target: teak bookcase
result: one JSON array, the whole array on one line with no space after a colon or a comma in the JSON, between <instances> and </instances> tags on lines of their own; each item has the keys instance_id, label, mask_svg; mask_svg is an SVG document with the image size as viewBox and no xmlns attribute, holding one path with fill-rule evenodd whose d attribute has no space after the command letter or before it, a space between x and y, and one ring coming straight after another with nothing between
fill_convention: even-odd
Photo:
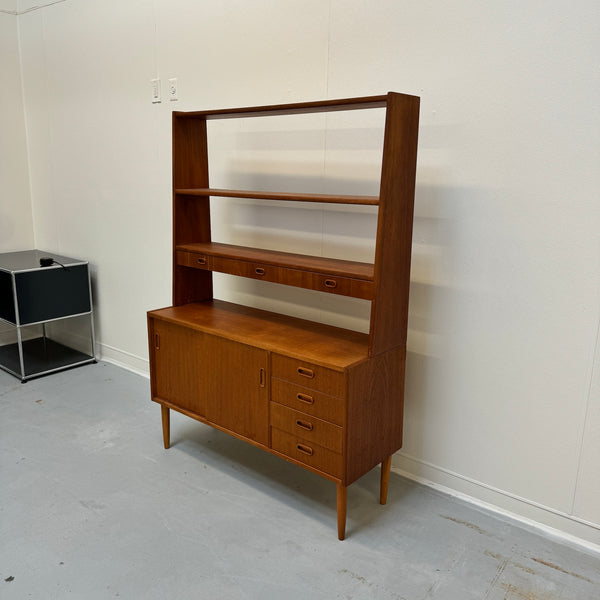
<instances>
[{"instance_id":1,"label":"teak bookcase","mask_svg":"<svg viewBox=\"0 0 600 600\"><path fill-rule=\"evenodd\" d=\"M164 446L170 446L169 416L172 409L232 435L337 483L337 520L339 540L345 537L347 486L381 462L380 503L386 502L392 454L402 446L404 378L419 109L419 97L391 92L380 96L210 111L173 113L173 307L148 312L152 400L161 404ZM381 179L379 196L349 196L211 189L208 180L207 119L259 117L374 108L386 108ZM279 252L211 242L209 197L231 197L379 206L374 264ZM365 299L371 302L369 335L213 299L212 271Z\"/></svg>"}]
</instances>

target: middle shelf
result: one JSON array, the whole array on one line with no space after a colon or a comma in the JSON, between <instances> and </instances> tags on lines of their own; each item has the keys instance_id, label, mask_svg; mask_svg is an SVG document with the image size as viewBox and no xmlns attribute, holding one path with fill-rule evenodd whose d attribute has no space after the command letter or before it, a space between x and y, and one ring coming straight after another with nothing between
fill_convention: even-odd
<instances>
[{"instance_id":1,"label":"middle shelf","mask_svg":"<svg viewBox=\"0 0 600 600\"><path fill-rule=\"evenodd\" d=\"M378 206L379 202L379 196L343 195L321 194L293 192L275 192L231 189L207 188L179 188L174 190L176 194L186 196L227 197L270 200L310 202L339 204L362 205Z\"/></svg>"},{"instance_id":2,"label":"middle shelf","mask_svg":"<svg viewBox=\"0 0 600 600\"><path fill-rule=\"evenodd\" d=\"M315 256L311 256L212 242L198 242L176 245L176 263L180 266L219 272L277 283L370 300L374 298L374 268L372 264Z\"/></svg>"}]
</instances>

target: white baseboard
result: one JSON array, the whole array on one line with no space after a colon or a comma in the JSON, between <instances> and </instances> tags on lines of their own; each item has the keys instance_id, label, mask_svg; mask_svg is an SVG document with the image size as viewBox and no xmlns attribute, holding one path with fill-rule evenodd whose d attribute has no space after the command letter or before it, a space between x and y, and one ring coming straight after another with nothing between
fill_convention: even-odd
<instances>
[{"instance_id":1,"label":"white baseboard","mask_svg":"<svg viewBox=\"0 0 600 600\"><path fill-rule=\"evenodd\" d=\"M489 511L516 521L525 527L558 539L562 542L600 555L600 525L540 504L421 460L398 451L392 459L392 469L395 473L449 495L463 500Z\"/></svg>"},{"instance_id":2,"label":"white baseboard","mask_svg":"<svg viewBox=\"0 0 600 600\"><path fill-rule=\"evenodd\" d=\"M123 368L146 378L149 379L149 361L138 356L115 348L105 344L97 343L96 346L97 358Z\"/></svg>"}]
</instances>

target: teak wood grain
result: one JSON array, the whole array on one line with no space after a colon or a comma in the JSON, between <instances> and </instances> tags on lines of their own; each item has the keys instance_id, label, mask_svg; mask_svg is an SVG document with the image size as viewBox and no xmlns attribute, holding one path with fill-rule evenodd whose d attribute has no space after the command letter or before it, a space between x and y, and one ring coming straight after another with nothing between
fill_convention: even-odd
<instances>
[{"instance_id":1,"label":"teak wood grain","mask_svg":"<svg viewBox=\"0 0 600 600\"><path fill-rule=\"evenodd\" d=\"M296 410L301 411L309 415L313 415L343 427L345 419L345 399L329 395L316 390L277 378L271 372L271 396L272 400Z\"/></svg>"},{"instance_id":2,"label":"teak wood grain","mask_svg":"<svg viewBox=\"0 0 600 600\"><path fill-rule=\"evenodd\" d=\"M402 447L403 420L404 372L406 357L406 348L396 348L356 365L349 373L348 387L349 393L347 405L346 430L348 452L346 456L346 481L348 485L385 460Z\"/></svg>"},{"instance_id":3,"label":"teak wood grain","mask_svg":"<svg viewBox=\"0 0 600 600\"><path fill-rule=\"evenodd\" d=\"M269 383L267 379L267 351L156 319L151 319L153 361L156 377L152 392L154 398L182 408L190 414L221 425L225 429L236 431L240 436L268 446ZM227 398L227 402L220 401L222 397Z\"/></svg>"},{"instance_id":4,"label":"teak wood grain","mask_svg":"<svg viewBox=\"0 0 600 600\"><path fill-rule=\"evenodd\" d=\"M295 436L299 440L303 440L310 444L316 444L322 447L338 453L342 453L343 435L343 428L324 420L290 408L279 404L275 402L271 402L270 407L270 422L271 426Z\"/></svg>"},{"instance_id":5,"label":"teak wood grain","mask_svg":"<svg viewBox=\"0 0 600 600\"><path fill-rule=\"evenodd\" d=\"M202 359L202 347L200 335L193 330L163 321L149 319L149 332L152 380L152 396L164 399L200 416L205 416L207 412L206 395L202 387L202 379L197 376L198 367Z\"/></svg>"},{"instance_id":6,"label":"teak wood grain","mask_svg":"<svg viewBox=\"0 0 600 600\"><path fill-rule=\"evenodd\" d=\"M154 318L163 320L246 344L285 354L290 357L317 364L335 370L343 372L346 367L367 358L368 336L364 334L266 311L217 300L155 310L148 313Z\"/></svg>"},{"instance_id":7,"label":"teak wood grain","mask_svg":"<svg viewBox=\"0 0 600 600\"><path fill-rule=\"evenodd\" d=\"M273 353L271 357L272 373L273 376L329 395L345 398L346 394L347 383L346 374L312 363L305 359L301 360L296 358Z\"/></svg>"},{"instance_id":8,"label":"teak wood grain","mask_svg":"<svg viewBox=\"0 0 600 600\"><path fill-rule=\"evenodd\" d=\"M297 438L295 435L288 433L273 426L271 428L271 435L272 449L289 458L296 464L307 465L335 479L341 478L343 473L343 455L308 441Z\"/></svg>"},{"instance_id":9,"label":"teak wood grain","mask_svg":"<svg viewBox=\"0 0 600 600\"><path fill-rule=\"evenodd\" d=\"M306 255L242 246L212 242L197 242L195 243L177 244L176 250L185 251L219 257L239 260L261 264L285 267L292 269L304 270L327 275L347 277L372 281L374 277L374 269L373 264L316 256Z\"/></svg>"},{"instance_id":10,"label":"teak wood grain","mask_svg":"<svg viewBox=\"0 0 600 600\"><path fill-rule=\"evenodd\" d=\"M320 257L309 256L215 243L196 243L176 246L177 265L213 271L260 280L369 300L373 298L374 289L373 278L373 266L368 264Z\"/></svg>"},{"instance_id":11,"label":"teak wood grain","mask_svg":"<svg viewBox=\"0 0 600 600\"><path fill-rule=\"evenodd\" d=\"M208 164L207 128L205 119L196 119L184 124L173 116L173 143L172 152L173 174L173 189L181 187L208 187ZM195 198L173 194L173 246L191 242L210 242L211 236L209 198ZM178 305L212 298L212 274L208 272L193 271L183 268L177 262L175 251L173 257L173 304Z\"/></svg>"},{"instance_id":12,"label":"teak wood grain","mask_svg":"<svg viewBox=\"0 0 600 600\"><path fill-rule=\"evenodd\" d=\"M378 196L341 195L325 194L317 194L294 192L278 192L245 190L210 188L175 189L175 193L180 195L239 198L269 200L284 201L307 202L358 205L367 205L376 206L379 202Z\"/></svg>"},{"instance_id":13,"label":"teak wood grain","mask_svg":"<svg viewBox=\"0 0 600 600\"><path fill-rule=\"evenodd\" d=\"M403 408L409 287L419 111L419 97L390 92L386 95L290 104L173 113L173 306L148 312L148 326L152 399L161 405L164 448L170 447L170 410L174 410L234 436L336 483L338 539L345 539L348 485L381 463L380 502L386 503L392 455L402 446ZM207 120L272 116L376 108L386 109L380 189L379 196L339 195L216 189L209 187ZM364 263L216 243L211 240L210 196L377 206L378 214L374 264ZM370 331L366 334L213 299L212 271L361 298L371 302Z\"/></svg>"},{"instance_id":14,"label":"teak wood grain","mask_svg":"<svg viewBox=\"0 0 600 600\"><path fill-rule=\"evenodd\" d=\"M174 116L184 119L193 119L197 118L212 119L241 118L287 115L364 109L385 108L390 94L384 95L343 99L272 105L199 111L185 112L175 112Z\"/></svg>"},{"instance_id":15,"label":"teak wood grain","mask_svg":"<svg viewBox=\"0 0 600 600\"><path fill-rule=\"evenodd\" d=\"M370 325L370 354L375 355L406 343L414 204L419 112L420 98L399 94L389 94L386 114L380 195L375 257L375 298L372 303Z\"/></svg>"}]
</instances>

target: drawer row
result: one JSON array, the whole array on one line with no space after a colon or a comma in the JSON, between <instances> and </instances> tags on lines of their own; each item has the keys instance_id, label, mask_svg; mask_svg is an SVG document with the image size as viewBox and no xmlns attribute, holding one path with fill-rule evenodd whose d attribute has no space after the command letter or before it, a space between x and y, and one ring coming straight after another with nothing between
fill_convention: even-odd
<instances>
[{"instance_id":1,"label":"drawer row","mask_svg":"<svg viewBox=\"0 0 600 600\"><path fill-rule=\"evenodd\" d=\"M345 403L345 377L343 373L273 353L272 362L270 416L271 448L295 460L336 477L342 477L343 465L343 450Z\"/></svg>"},{"instance_id":2,"label":"drawer row","mask_svg":"<svg viewBox=\"0 0 600 600\"><path fill-rule=\"evenodd\" d=\"M236 259L232 259L180 250L177 253L177 265L219 272L277 283L354 297L369 300L373 300L374 290L374 283L370 281L340 276L332 276L293 268L262 264Z\"/></svg>"}]
</instances>

